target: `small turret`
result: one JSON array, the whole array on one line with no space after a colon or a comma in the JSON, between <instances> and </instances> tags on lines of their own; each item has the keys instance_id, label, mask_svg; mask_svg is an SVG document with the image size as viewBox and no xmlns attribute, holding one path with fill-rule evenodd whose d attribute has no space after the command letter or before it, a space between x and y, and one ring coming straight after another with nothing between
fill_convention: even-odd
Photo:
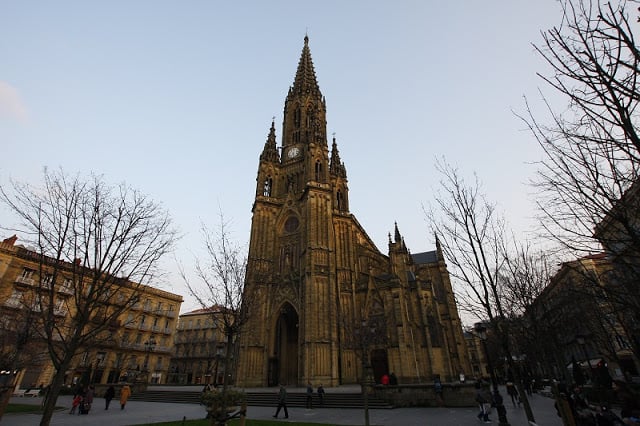
<instances>
[{"instance_id":1,"label":"small turret","mask_svg":"<svg viewBox=\"0 0 640 426\"><path fill-rule=\"evenodd\" d=\"M330 173L333 175L346 178L347 172L346 174L346 169L340 158L335 136L334 135L332 145L330 165Z\"/></svg>"},{"instance_id":2,"label":"small turret","mask_svg":"<svg viewBox=\"0 0 640 426\"><path fill-rule=\"evenodd\" d=\"M276 142L275 127L273 120L268 137L265 143L263 151L260 156L260 160L268 162L277 163L279 162L279 154L277 149Z\"/></svg>"},{"instance_id":3,"label":"small turret","mask_svg":"<svg viewBox=\"0 0 640 426\"><path fill-rule=\"evenodd\" d=\"M435 234L436 252L436 256L438 261L445 261L442 249L437 233Z\"/></svg>"}]
</instances>

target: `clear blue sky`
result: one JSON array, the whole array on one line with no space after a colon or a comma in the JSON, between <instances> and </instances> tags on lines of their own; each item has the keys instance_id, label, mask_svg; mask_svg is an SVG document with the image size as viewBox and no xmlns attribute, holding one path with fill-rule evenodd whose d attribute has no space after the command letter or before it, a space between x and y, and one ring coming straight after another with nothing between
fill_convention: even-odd
<instances>
[{"instance_id":1,"label":"clear blue sky","mask_svg":"<svg viewBox=\"0 0 640 426\"><path fill-rule=\"evenodd\" d=\"M387 236L396 220L408 246L413 253L435 248L421 205L430 203L439 178L433 166L436 158L444 156L469 175L477 171L490 198L496 201L519 233L531 229L533 206L526 183L535 171L529 163L541 157L536 143L512 111L524 111L523 94L537 100L542 81L534 74L546 68L530 44L541 41L540 31L561 23L560 6L556 0L462 1L167 1L41 2L13 0L0 3L0 185L12 179L39 184L43 167L62 167L68 172L97 172L113 183L126 182L165 205L184 234L175 256L188 266L200 247L199 222L217 225L219 207L232 222L234 238L243 243L248 241L258 159L274 115L279 138L284 100L293 78L307 32L318 81L327 102L328 135L335 132L349 179L351 210L383 253L387 253ZM174 274L163 288L183 294L187 291ZM0 226L9 227L12 221L6 210L0 210ZM188 297L183 310L196 307Z\"/></svg>"}]
</instances>

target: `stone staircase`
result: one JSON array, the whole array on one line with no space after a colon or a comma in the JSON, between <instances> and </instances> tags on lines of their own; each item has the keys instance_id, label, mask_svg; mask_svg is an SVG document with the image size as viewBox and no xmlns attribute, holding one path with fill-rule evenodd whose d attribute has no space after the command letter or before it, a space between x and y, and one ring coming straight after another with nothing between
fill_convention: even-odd
<instances>
[{"instance_id":1,"label":"stone staircase","mask_svg":"<svg viewBox=\"0 0 640 426\"><path fill-rule=\"evenodd\" d=\"M130 401L164 402L179 403L188 403L199 404L201 393L197 391L146 390L142 392L131 394ZM361 393L326 393L323 407L328 408L352 408L359 409L364 408L364 402ZM277 404L277 388L272 391L259 392L249 391L246 392L248 406L270 406L275 407ZM304 408L306 405L306 394L303 392L288 392L287 397L287 407L300 407ZM390 404L380 399L370 395L368 399L369 408L376 409L388 409L393 408ZM316 393L313 397L313 404L314 408L320 408L319 400Z\"/></svg>"}]
</instances>

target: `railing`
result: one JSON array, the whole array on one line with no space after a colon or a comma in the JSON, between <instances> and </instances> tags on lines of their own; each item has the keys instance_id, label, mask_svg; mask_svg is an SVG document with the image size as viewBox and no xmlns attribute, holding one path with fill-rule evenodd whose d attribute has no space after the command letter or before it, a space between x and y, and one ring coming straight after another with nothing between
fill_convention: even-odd
<instances>
[{"instance_id":1,"label":"railing","mask_svg":"<svg viewBox=\"0 0 640 426\"><path fill-rule=\"evenodd\" d=\"M15 308L18 308L23 306L22 302L20 300L16 299L10 299L12 298L8 299L4 302L4 306Z\"/></svg>"},{"instance_id":2,"label":"railing","mask_svg":"<svg viewBox=\"0 0 640 426\"><path fill-rule=\"evenodd\" d=\"M19 283L32 286L34 285L34 279L32 278L28 278L23 276L20 276L16 277L16 283Z\"/></svg>"},{"instance_id":3,"label":"railing","mask_svg":"<svg viewBox=\"0 0 640 426\"><path fill-rule=\"evenodd\" d=\"M70 295L74 293L73 288L68 286L61 286L58 288L58 292L64 294Z\"/></svg>"}]
</instances>

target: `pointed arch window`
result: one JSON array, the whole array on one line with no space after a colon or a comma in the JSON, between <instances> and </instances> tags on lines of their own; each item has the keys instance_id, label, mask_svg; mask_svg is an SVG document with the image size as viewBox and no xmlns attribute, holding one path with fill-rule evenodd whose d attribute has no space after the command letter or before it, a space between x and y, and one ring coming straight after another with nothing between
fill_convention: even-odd
<instances>
[{"instance_id":1,"label":"pointed arch window","mask_svg":"<svg viewBox=\"0 0 640 426\"><path fill-rule=\"evenodd\" d=\"M296 107L294 113L294 124L295 128L299 128L301 123L301 110L299 105L296 105Z\"/></svg>"},{"instance_id":2,"label":"pointed arch window","mask_svg":"<svg viewBox=\"0 0 640 426\"><path fill-rule=\"evenodd\" d=\"M271 176L269 176L265 179L263 187L263 196L265 196L270 197L272 193L273 180Z\"/></svg>"},{"instance_id":3,"label":"pointed arch window","mask_svg":"<svg viewBox=\"0 0 640 426\"><path fill-rule=\"evenodd\" d=\"M344 200L343 195L341 190L338 190L336 195L336 199L337 205L338 210L342 211L344 208Z\"/></svg>"},{"instance_id":4,"label":"pointed arch window","mask_svg":"<svg viewBox=\"0 0 640 426\"><path fill-rule=\"evenodd\" d=\"M315 180L319 182L323 182L323 172L322 163L319 161L321 160L317 160L315 164Z\"/></svg>"}]
</instances>

